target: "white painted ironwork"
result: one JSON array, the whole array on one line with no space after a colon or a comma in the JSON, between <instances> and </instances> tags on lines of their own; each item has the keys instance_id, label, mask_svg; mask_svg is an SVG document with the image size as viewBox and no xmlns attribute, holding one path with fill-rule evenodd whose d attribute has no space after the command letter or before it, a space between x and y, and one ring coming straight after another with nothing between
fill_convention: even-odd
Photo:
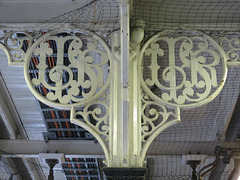
<instances>
[{"instance_id":1,"label":"white painted ironwork","mask_svg":"<svg viewBox=\"0 0 240 180\"><path fill-rule=\"evenodd\" d=\"M62 36L58 37L59 31L58 33L54 32L47 33L37 40L28 50L24 67L25 77L30 89L38 99L48 105L60 108L70 109L74 105L80 107L82 107L89 102L99 98L102 93L109 87L110 76L107 75L111 73L111 57L109 49L107 45L100 37L95 34L88 35L88 33L81 34L82 32L74 32L75 36L70 34L65 37ZM36 67L39 69L38 78L31 78L29 74L29 66L32 56L39 56L39 63ZM51 40L55 41L57 48L57 58L56 65L52 68L46 63L46 59L52 55L53 55L53 49L49 47L48 41ZM34 89L34 86L38 86L42 84L48 91L47 96L43 97L39 92ZM70 43L68 49L68 63L64 62L64 47L66 43ZM65 72L68 76L64 83L63 75ZM74 70L77 71L77 78L74 78ZM64 89L67 94L63 95ZM49 68L49 72L45 71ZM49 77L49 81L45 80ZM52 86L50 83L51 80Z\"/></svg>"},{"instance_id":2,"label":"white painted ironwork","mask_svg":"<svg viewBox=\"0 0 240 180\"><path fill-rule=\"evenodd\" d=\"M234 65L240 65L240 43L239 32L226 32L220 37L218 37L218 40L221 47L225 51L227 59L227 63L229 66Z\"/></svg>"},{"instance_id":3,"label":"white painted ironwork","mask_svg":"<svg viewBox=\"0 0 240 180\"><path fill-rule=\"evenodd\" d=\"M128 3L123 1L123 20L122 31L112 33L111 43L107 42L97 34L84 30L66 31L56 30L36 36L25 33L24 38L19 40L19 36L13 37L16 32L7 32L0 46L7 54L10 65L24 64L24 74L29 88L37 99L50 106L63 109L71 109L71 122L83 127L91 133L98 141L103 149L108 167L143 167L146 153L153 140L164 130L180 121L180 109L196 107L207 103L214 99L220 92L226 80L227 70L227 65L238 65L239 55L234 52L239 50L239 39L230 40L227 52L214 40L209 36L203 33L195 31L165 31L152 36L141 48L141 42L144 36L144 23L140 21L132 31L131 43L129 43L129 30L123 26L128 26ZM39 57L37 77L32 77L30 73L30 65L33 57ZM39 86L44 87L47 93L43 95L34 88ZM7 45L8 39L13 38L13 44L18 45L15 49ZM23 41L28 41L29 46L26 52L22 51ZM54 67L47 63L47 58L54 56ZM49 41L53 41L57 48L56 52L48 45ZM15 55L16 50L19 55Z\"/></svg>"},{"instance_id":4,"label":"white painted ironwork","mask_svg":"<svg viewBox=\"0 0 240 180\"><path fill-rule=\"evenodd\" d=\"M81 30L83 31L64 32L68 34L63 36L62 32L50 32L43 35L31 46L27 52L27 57L24 66L25 78L30 89L37 99L50 106L65 109L71 109L71 122L81 126L90 132L98 141L101 145L106 156L107 164L109 161L109 152L108 148L109 136L109 92L112 70L111 66L112 64L110 50L108 46L102 38L96 34ZM39 63L37 67L39 71L37 77L31 78L29 71L30 64L33 55L39 57ZM56 65L51 67L46 60L55 53L56 53ZM46 89L47 94L43 95L34 88L37 86L42 86ZM55 42L57 47L57 52L55 52L50 48L49 43L50 40ZM69 44L67 48L67 61L64 57L64 46L68 43Z\"/></svg>"},{"instance_id":5,"label":"white painted ironwork","mask_svg":"<svg viewBox=\"0 0 240 180\"><path fill-rule=\"evenodd\" d=\"M27 41L29 45L30 48L32 44L33 44L35 40L41 36L41 33L39 32L30 32L32 33L25 31L20 32L18 31L4 31L4 36L0 37L1 42L2 40L1 47L3 42L4 46L4 49L2 46L2 48L5 52L8 58L8 64L11 65L23 65L26 57L26 51L23 50L24 42L25 41Z\"/></svg>"},{"instance_id":6,"label":"white painted ironwork","mask_svg":"<svg viewBox=\"0 0 240 180\"><path fill-rule=\"evenodd\" d=\"M226 80L227 70L226 57L222 48L210 37L199 32L190 32L186 31L180 32L173 32L175 33L163 32L159 33L151 38L143 47L141 51L140 59L144 61L150 56L151 64L147 67L151 73L150 77L144 77L146 66L141 73L141 81L143 89L146 91L151 98L155 99L159 102L169 106L178 106L182 108L191 108L210 102L221 90ZM150 90L152 87L159 89L159 95ZM220 78L217 71L221 71L221 76ZM166 59L166 65L164 64L164 59Z\"/></svg>"}]
</instances>

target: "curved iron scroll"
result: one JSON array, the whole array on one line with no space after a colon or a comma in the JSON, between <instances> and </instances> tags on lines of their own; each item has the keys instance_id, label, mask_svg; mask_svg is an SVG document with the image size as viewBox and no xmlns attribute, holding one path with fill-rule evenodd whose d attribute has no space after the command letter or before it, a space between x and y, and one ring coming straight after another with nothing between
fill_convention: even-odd
<instances>
[{"instance_id":1,"label":"curved iron scroll","mask_svg":"<svg viewBox=\"0 0 240 180\"><path fill-rule=\"evenodd\" d=\"M107 43L97 34L84 30L66 31L56 30L45 34L24 32L20 33L21 38L15 37L14 32L7 32L5 37L1 38L4 42L0 43L0 47L7 55L10 65L24 64L24 73L28 87L37 99L50 106L58 108L71 110L71 122L83 127L96 137L102 147L106 157L106 164L113 167L115 162L110 162L113 155L110 145L114 139L112 136L114 129L111 123L119 121L117 114L112 116L113 100L118 101L120 78L116 78L120 65L120 61L113 62L113 56L117 61L116 53L111 51ZM133 136L133 157L137 159L136 166L144 166L144 158L151 143L162 131L180 121L180 109L197 107L213 100L220 92L226 80L227 72L227 65L239 65L239 57L236 52L239 48L239 41L235 39L231 40L226 53L211 37L203 33L195 31L164 31L153 36L137 51L133 48L134 54L129 62L133 72L133 85L129 85L128 89L134 96L130 113L133 118L133 125L129 132L134 131ZM33 60L38 70L35 75L31 75ZM45 88L45 95L35 89L40 87ZM27 42L28 46L27 51L22 51L22 45ZM8 39L13 40L14 47L7 45ZM117 161L125 161L125 157L116 157ZM49 46L49 42L55 45L55 50ZM50 57L53 64L47 62ZM113 63L116 70L113 74ZM116 101L115 108L120 106ZM14 54L16 50L20 55Z\"/></svg>"},{"instance_id":2,"label":"curved iron scroll","mask_svg":"<svg viewBox=\"0 0 240 180\"><path fill-rule=\"evenodd\" d=\"M35 41L27 51L24 66L24 75L29 88L36 98L42 102L50 106L62 109L71 109L71 122L80 126L87 130L98 140L104 151L106 158L106 163L109 164L109 151L108 147L109 137L109 91L112 71L111 66L112 64L110 50L105 41L98 35L88 31L82 30L72 32L64 31L55 31L44 34ZM36 65L37 73L33 76L31 72L31 65L34 60ZM38 87L44 88L45 93L44 94L36 90ZM53 44L54 48L50 47L50 43ZM51 61L48 61L50 57Z\"/></svg>"},{"instance_id":3,"label":"curved iron scroll","mask_svg":"<svg viewBox=\"0 0 240 180\"><path fill-rule=\"evenodd\" d=\"M138 59L138 77L140 77L140 83L139 88L143 90L140 92L141 100L141 106L142 120L141 127L142 141L141 162L143 163L147 150L154 139L165 129L180 121L180 109L189 108L193 108L210 102L219 94L226 80L227 72L227 56L223 49L210 37L202 32L194 31L164 31L153 36L142 46Z\"/></svg>"}]
</instances>

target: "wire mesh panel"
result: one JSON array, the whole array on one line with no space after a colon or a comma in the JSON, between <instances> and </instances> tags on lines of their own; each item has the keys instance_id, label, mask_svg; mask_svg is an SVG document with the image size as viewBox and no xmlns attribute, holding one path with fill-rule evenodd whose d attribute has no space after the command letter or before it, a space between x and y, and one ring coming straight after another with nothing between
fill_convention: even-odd
<instances>
[{"instance_id":1,"label":"wire mesh panel","mask_svg":"<svg viewBox=\"0 0 240 180\"><path fill-rule=\"evenodd\" d=\"M113 31L117 29L119 29L119 2L112 0L103 0L105 1L97 0L93 0L84 6L63 14L59 16L45 20L43 23L47 24L50 23L54 23L55 28L60 26L63 25L72 26L76 28L87 29L93 31Z\"/></svg>"},{"instance_id":2,"label":"wire mesh panel","mask_svg":"<svg viewBox=\"0 0 240 180\"><path fill-rule=\"evenodd\" d=\"M217 30L221 30L226 29L230 31L235 30L239 27L239 1L235 0L222 1L220 0L201 0L203 1L195 0L182 0L184 1L176 0L178 1L172 0L167 1L161 0L141 0L137 1L134 1L133 4L132 18L137 19L141 19L145 21L146 25L145 30L160 31L164 29L183 29L187 28L194 29Z\"/></svg>"},{"instance_id":3,"label":"wire mesh panel","mask_svg":"<svg viewBox=\"0 0 240 180\"><path fill-rule=\"evenodd\" d=\"M189 0L177 1L171 0L167 1L161 0L141 0L137 1L133 1L131 12L131 28L138 28L134 22L141 19L145 24L144 32L145 36L142 45L159 33L163 35L158 38L159 43L155 43L151 48L156 52L157 60L155 66L159 66L158 73L158 79L164 86L164 80L163 71L167 71L166 66L169 66L168 57L165 56L175 54L174 60L178 60L176 56L179 55L181 47L176 43L172 53L167 50L170 45L163 42L170 37L173 42L176 36L181 36L182 32L187 33L183 36L189 38L193 32L195 37L199 34L195 31L200 31L214 39L224 50L227 56L227 61L232 60L239 61L239 23L240 16L239 12L240 8L240 2L236 0L223 1L217 0L211 0L195 1ZM193 146L202 148L199 142L206 143L205 148L208 148L207 143L214 142L224 142L227 129L233 113L240 92L239 90L240 86L239 79L240 78L239 67L229 67L228 71L226 84L218 97L208 104L192 109L181 109L181 122L162 132L154 141L148 151L149 153L156 152L160 154L164 152L163 156L148 160L150 175L150 179L181 179L188 180L192 178L191 169L187 164L182 162L181 156L167 156L166 153L171 154L172 151L181 153L184 148L191 150ZM143 78L152 80L151 73L155 67L152 65L150 56L144 57L143 66ZM155 84L148 86L154 94L161 98L162 95ZM234 173L232 168L226 168L225 171L230 171L230 173L223 173L222 178L231 179L229 174ZM212 162L213 158L209 158L198 167L197 172L202 167ZM175 79L177 86L181 82L182 74L178 74ZM221 76L221 67L216 68L217 78ZM202 54L206 59L209 64L212 60L210 56ZM210 172L202 179L209 180ZM190 72L186 72L187 78L191 77ZM196 147L195 151L190 153L199 153ZM178 66L177 62L173 66ZM235 130L235 137L237 135Z\"/></svg>"},{"instance_id":4,"label":"wire mesh panel","mask_svg":"<svg viewBox=\"0 0 240 180\"><path fill-rule=\"evenodd\" d=\"M16 65L23 64L26 53L23 46L25 46L24 41L27 41L30 47L34 41L42 35L41 31L42 32L47 32L53 30L61 29L71 31L78 29L82 29L97 32L103 36L107 40L110 38L109 35L120 28L119 3L118 1L110 0L93 0L88 2L80 4L83 5L71 11L65 12L55 17L49 17L49 19L46 19L40 23L36 24L32 23L21 25L23 24L19 24L15 27L15 31L12 31L12 27L8 25L0 28L4 30L4 35L0 37L0 41L4 43L9 52L13 55L8 62ZM52 44L52 41L48 42Z\"/></svg>"}]
</instances>

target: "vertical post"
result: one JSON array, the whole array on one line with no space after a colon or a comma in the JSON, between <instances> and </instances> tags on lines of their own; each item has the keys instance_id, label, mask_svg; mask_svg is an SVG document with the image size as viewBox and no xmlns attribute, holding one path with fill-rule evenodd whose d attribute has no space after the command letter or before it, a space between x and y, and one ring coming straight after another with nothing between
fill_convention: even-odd
<instances>
[{"instance_id":1,"label":"vertical post","mask_svg":"<svg viewBox=\"0 0 240 180\"><path fill-rule=\"evenodd\" d=\"M121 167L122 165L122 141L121 143L122 137L121 127L122 125L121 118L122 116L121 111L122 105L122 101L121 86L122 88L121 81L121 64L117 52L117 55L112 54L113 64L113 80L111 86L110 97L112 100L110 105L111 109L109 117L111 121L109 125L109 144L110 158L109 164L106 166L111 167ZM120 42L119 33L115 32L112 35L112 41L111 39L112 45L112 52L115 52L116 48L120 47Z\"/></svg>"},{"instance_id":2,"label":"vertical post","mask_svg":"<svg viewBox=\"0 0 240 180\"><path fill-rule=\"evenodd\" d=\"M56 159L46 159L46 163L48 164L50 169L49 170L48 180L54 180L54 176L53 169L55 165L59 163L60 162Z\"/></svg>"},{"instance_id":3,"label":"vertical post","mask_svg":"<svg viewBox=\"0 0 240 180\"><path fill-rule=\"evenodd\" d=\"M119 0L120 6L121 22L121 26L120 33L113 33L111 38L112 38L112 48L113 53L116 49L115 48L120 46L120 55L118 59L114 54L112 58L114 59L113 64L113 82L111 86L112 91L110 92L110 96L112 100L110 105L111 107L110 120L111 118L109 137L109 143L110 159L108 167L129 167L129 106L129 47L129 4L128 0Z\"/></svg>"},{"instance_id":4,"label":"vertical post","mask_svg":"<svg viewBox=\"0 0 240 180\"><path fill-rule=\"evenodd\" d=\"M140 44L144 37L144 30L145 22L142 20L135 20L134 25L135 26L131 29L131 33L130 44L132 49L134 53L131 54L129 66L129 97L130 101L129 102L130 106L129 111L130 111L129 116L129 126L131 130L130 132L129 130L129 142L130 149L129 154L130 158L129 158L131 163L130 166L133 167L143 167L144 165L141 160L140 156L142 147L141 144L142 144L141 133L141 91L139 77L139 62L140 48Z\"/></svg>"},{"instance_id":5,"label":"vertical post","mask_svg":"<svg viewBox=\"0 0 240 180\"><path fill-rule=\"evenodd\" d=\"M140 160L141 144L141 113L140 100L141 102L138 74L138 65L137 67L138 62L137 60L139 52L139 45L137 45L133 47L136 54L136 55L132 60L131 58L130 67L130 71L129 75L130 79L130 88L129 86L130 92L130 106L129 111L130 109L129 118L129 126L131 130L130 132L129 130L129 139L130 145L129 158L131 163L130 166L135 167L141 167Z\"/></svg>"},{"instance_id":6,"label":"vertical post","mask_svg":"<svg viewBox=\"0 0 240 180\"><path fill-rule=\"evenodd\" d=\"M129 81L129 33L129 4L128 0L121 0L120 3L121 3L120 7L121 19L121 28L120 32L121 44L121 57L120 61L121 67L121 133L122 137L121 141L122 147L122 166L125 167L129 166L129 156L128 158L129 146L128 139L129 133L129 129L128 125L129 121L129 115L128 117L129 111L128 113L129 107L129 99L128 95L129 95L128 91L129 91L128 87Z\"/></svg>"}]
</instances>

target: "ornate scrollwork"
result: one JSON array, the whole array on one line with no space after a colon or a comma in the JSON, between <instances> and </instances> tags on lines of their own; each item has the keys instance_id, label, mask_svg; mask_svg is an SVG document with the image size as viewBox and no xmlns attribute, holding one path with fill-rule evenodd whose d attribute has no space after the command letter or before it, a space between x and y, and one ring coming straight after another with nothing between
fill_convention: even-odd
<instances>
[{"instance_id":1,"label":"ornate scrollwork","mask_svg":"<svg viewBox=\"0 0 240 180\"><path fill-rule=\"evenodd\" d=\"M147 150L151 143L163 130L180 121L180 108L190 108L204 104L212 100L221 90L226 80L227 68L227 61L238 61L240 55L235 53L240 47L240 42L237 38L229 44L228 54L211 38L205 34L199 32L189 31L161 32L150 38L141 49L140 54L137 44L130 54L129 68L134 71L130 73L129 89L121 87L120 78L117 74L121 69L121 61L117 62L120 54L118 44L112 44L112 55L106 42L98 35L88 31L79 30L72 32L66 31L62 32L52 31L40 36L25 32L18 34L7 32L1 40L6 44L0 43L0 48L10 52L8 56L12 63L24 63L24 73L28 86L37 99L50 106L63 109L71 109L71 122L80 126L89 131L99 142L105 154L107 165L124 165L126 156L123 152L123 141L119 146L117 141L125 139L123 130L125 121L121 121L124 116L117 113L119 107L124 108L129 107L129 113L134 120L128 124L131 129L127 131L133 130L132 137L129 141L135 145L129 146L133 151L129 160L136 160L135 164L142 167ZM112 72L112 62L111 57L116 60L114 64L114 78ZM128 92L133 95L133 99L123 96ZM128 104L129 99L134 100ZM11 41L11 45L7 45ZM120 94L120 98L116 97Z\"/></svg>"},{"instance_id":2,"label":"ornate scrollwork","mask_svg":"<svg viewBox=\"0 0 240 180\"><path fill-rule=\"evenodd\" d=\"M11 31L10 32L4 31L4 34L0 39L8 51L9 55L8 60L9 65L23 65L25 60L26 53L28 49L34 42L34 41L42 35L41 32L29 32L25 31L21 32Z\"/></svg>"},{"instance_id":3,"label":"ornate scrollwork","mask_svg":"<svg viewBox=\"0 0 240 180\"><path fill-rule=\"evenodd\" d=\"M76 112L74 117L73 118L84 122L98 133L106 143L109 141L109 111L108 102L98 101L95 102L87 105L82 109L76 109Z\"/></svg>"},{"instance_id":4,"label":"ornate scrollwork","mask_svg":"<svg viewBox=\"0 0 240 180\"><path fill-rule=\"evenodd\" d=\"M100 97L101 93L105 90L109 84L110 64L111 66L109 48L101 38L95 34L90 34L82 32L80 33L48 33L43 36L34 43L28 52L27 60L25 64L25 74L26 80L30 88L35 94L37 98L51 106L65 108L71 107L72 105L83 106L88 102ZM38 70L36 77L31 77L29 71L31 71L31 62L33 61L32 57L38 57L39 63L35 65ZM47 90L44 99L42 95L36 92L33 86L44 86ZM55 50L50 46L56 46Z\"/></svg>"},{"instance_id":5,"label":"ornate scrollwork","mask_svg":"<svg viewBox=\"0 0 240 180\"><path fill-rule=\"evenodd\" d=\"M142 162L149 147L153 140L163 131L169 127L179 122L180 122L180 111L179 107L175 107L174 109L167 108L166 106L155 101L151 99L149 95L143 91L142 94L141 98L142 108L141 115L142 119L141 126L141 136L142 150L141 152Z\"/></svg>"},{"instance_id":6,"label":"ornate scrollwork","mask_svg":"<svg viewBox=\"0 0 240 180\"><path fill-rule=\"evenodd\" d=\"M177 118L174 112L169 111L169 109L165 106L161 104L159 104L152 100L150 98L147 94L143 94L142 97L142 142L145 143L149 136L150 136L156 131L160 128L164 126L163 125L167 123L167 121L176 120Z\"/></svg>"},{"instance_id":7,"label":"ornate scrollwork","mask_svg":"<svg viewBox=\"0 0 240 180\"><path fill-rule=\"evenodd\" d=\"M144 64L143 70L141 73L141 80L144 90L150 95L152 99L156 99L166 105L170 106L191 107L200 105L210 101L219 93L226 79L227 70L225 53L223 51L215 41L208 36L201 33L180 32L176 34L169 34L162 37L163 33L160 33L154 36L142 47L140 59L143 61L139 64ZM151 73L146 76L148 68ZM153 89L157 89L157 94L151 90Z\"/></svg>"},{"instance_id":8,"label":"ornate scrollwork","mask_svg":"<svg viewBox=\"0 0 240 180\"><path fill-rule=\"evenodd\" d=\"M98 141L101 145L106 156L106 161L109 162L109 152L108 148L109 136L109 107L110 101L108 96L110 92L111 68L111 59L110 50L107 44L96 34L86 31L79 31L72 32L49 32L43 35L35 41L27 51L25 64L24 65L24 73L26 81L30 89L37 99L50 106L58 108L71 109L71 122L80 126L89 131ZM40 88L40 91L35 90Z\"/></svg>"},{"instance_id":9,"label":"ornate scrollwork","mask_svg":"<svg viewBox=\"0 0 240 180\"><path fill-rule=\"evenodd\" d=\"M106 161L108 164L109 160L109 152L108 148L109 138L109 124L111 123L109 117L109 90L106 91L106 92L102 94L101 98L100 98L95 101L91 103L88 103L85 107L81 108L77 108L73 106L71 110L71 115L70 122L80 126L87 130L97 139L104 151L106 157Z\"/></svg>"},{"instance_id":10,"label":"ornate scrollwork","mask_svg":"<svg viewBox=\"0 0 240 180\"><path fill-rule=\"evenodd\" d=\"M224 50L226 53L227 59L227 61L229 64L234 63L232 64L239 63L240 63L240 42L239 33L225 33L224 36L219 37L219 41L220 45Z\"/></svg>"},{"instance_id":11,"label":"ornate scrollwork","mask_svg":"<svg viewBox=\"0 0 240 180\"><path fill-rule=\"evenodd\" d=\"M230 49L227 53L227 58L228 56L229 60L233 61L237 61L239 60L240 46L239 48L240 44L240 39L234 38L235 39L228 40L228 44L230 48Z\"/></svg>"}]
</instances>

